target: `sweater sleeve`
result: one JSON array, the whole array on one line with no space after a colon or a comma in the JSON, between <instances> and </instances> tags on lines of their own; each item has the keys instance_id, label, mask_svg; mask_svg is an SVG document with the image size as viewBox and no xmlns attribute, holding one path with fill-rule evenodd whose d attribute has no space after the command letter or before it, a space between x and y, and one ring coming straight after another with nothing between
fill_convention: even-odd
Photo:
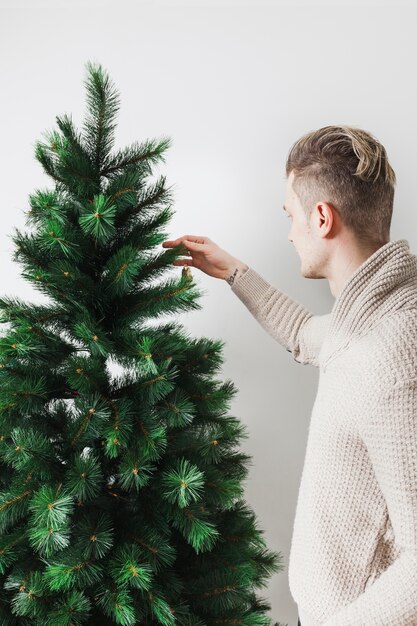
<instances>
[{"instance_id":1,"label":"sweater sleeve","mask_svg":"<svg viewBox=\"0 0 417 626\"><path fill-rule=\"evenodd\" d=\"M391 522L395 543L398 547L398 556L354 601L343 607L321 625L324 626L363 626L365 623L370 626L411 626L417 624L417 378L399 380L380 396L372 416L361 420L359 426L361 436L367 448L376 478L386 502L387 512Z\"/></svg>"},{"instance_id":2,"label":"sweater sleeve","mask_svg":"<svg viewBox=\"0 0 417 626\"><path fill-rule=\"evenodd\" d=\"M330 314L322 315L314 315L301 304L270 284L252 268L250 267L232 283L231 289L244 304L255 318L268 333L291 353L295 361L305 364L309 363L318 367L318 356L326 329Z\"/></svg>"}]
</instances>

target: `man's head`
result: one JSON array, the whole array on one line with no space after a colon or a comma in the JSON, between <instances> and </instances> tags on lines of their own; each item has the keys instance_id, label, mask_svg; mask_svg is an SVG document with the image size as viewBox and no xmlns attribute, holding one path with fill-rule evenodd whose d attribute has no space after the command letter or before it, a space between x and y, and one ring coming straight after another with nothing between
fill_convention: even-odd
<instances>
[{"instance_id":1,"label":"man's head","mask_svg":"<svg viewBox=\"0 0 417 626\"><path fill-rule=\"evenodd\" d=\"M385 149L378 140L366 131L350 126L326 126L303 136L290 148L286 164L287 188L284 208L290 216L291 226L288 238L294 245L301 258L303 276L313 278L327 278L331 272L332 258L349 249L363 253L371 253L389 240L396 176L388 161Z\"/></svg>"}]
</instances>

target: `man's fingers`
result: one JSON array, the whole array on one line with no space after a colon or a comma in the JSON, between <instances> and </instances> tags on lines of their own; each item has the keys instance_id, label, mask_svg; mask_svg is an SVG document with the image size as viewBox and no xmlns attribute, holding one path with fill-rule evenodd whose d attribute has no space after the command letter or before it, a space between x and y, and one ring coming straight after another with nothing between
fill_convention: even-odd
<instances>
[{"instance_id":1,"label":"man's fingers","mask_svg":"<svg viewBox=\"0 0 417 626\"><path fill-rule=\"evenodd\" d=\"M208 238L203 236L191 235L185 235L175 240L179 242L185 240L191 241L197 243L204 243L208 241Z\"/></svg>"},{"instance_id":2,"label":"man's fingers","mask_svg":"<svg viewBox=\"0 0 417 626\"><path fill-rule=\"evenodd\" d=\"M183 241L184 246L190 249L191 250L199 251L203 249L206 244L192 241L186 240Z\"/></svg>"},{"instance_id":3,"label":"man's fingers","mask_svg":"<svg viewBox=\"0 0 417 626\"><path fill-rule=\"evenodd\" d=\"M178 245L182 242L188 241L194 243L205 244L208 240L208 238L203 236L187 235L183 235L182 237L178 238L175 240L168 240L163 242L162 245L164 247L170 247Z\"/></svg>"},{"instance_id":4,"label":"man's fingers","mask_svg":"<svg viewBox=\"0 0 417 626\"><path fill-rule=\"evenodd\" d=\"M187 259L176 259L173 263L173 265L177 265L175 266L182 265L193 266L193 262L191 258Z\"/></svg>"}]
</instances>

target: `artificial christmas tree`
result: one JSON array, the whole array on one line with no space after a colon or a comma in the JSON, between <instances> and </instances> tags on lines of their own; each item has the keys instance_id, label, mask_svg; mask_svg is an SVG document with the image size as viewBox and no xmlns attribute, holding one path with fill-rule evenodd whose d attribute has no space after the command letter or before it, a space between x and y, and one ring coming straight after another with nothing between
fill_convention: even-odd
<instances>
[{"instance_id":1,"label":"artificial christmas tree","mask_svg":"<svg viewBox=\"0 0 417 626\"><path fill-rule=\"evenodd\" d=\"M119 96L102 66L88 63L85 83L88 106L82 132L77 132L69 115L56 118L58 129L45 134L45 141L36 143L35 155L55 184L53 190L38 190L30 196L27 231L13 233L14 259L22 265L22 274L47 297L47 304L26 303L13 296L0 299L0 320L3 325L0 355L0 620L1 626L160 625L270 625L269 604L255 594L273 573L282 569L279 555L268 550L254 514L244 501L243 483L250 457L239 451L239 443L247 434L238 419L228 414L230 400L237 391L231 381L221 382L214 377L222 362L222 341L190 338L178 322L158 323L158 316L200 308L199 295L188 267L178 276L156 282L183 252L182 245L164 252L152 250L167 238L164 228L172 216L171 193L163 175L151 182L152 166L163 159L170 139L152 140L113 152L115 120L119 107ZM113 375L111 363L119 364L121 373Z\"/></svg>"}]
</instances>

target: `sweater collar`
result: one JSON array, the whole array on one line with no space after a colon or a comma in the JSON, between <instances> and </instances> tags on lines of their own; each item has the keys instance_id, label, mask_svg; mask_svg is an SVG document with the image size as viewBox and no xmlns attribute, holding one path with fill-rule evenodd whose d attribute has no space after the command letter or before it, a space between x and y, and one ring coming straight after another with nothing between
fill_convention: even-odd
<instances>
[{"instance_id":1,"label":"sweater collar","mask_svg":"<svg viewBox=\"0 0 417 626\"><path fill-rule=\"evenodd\" d=\"M362 335L372 327L383 317L408 304L416 305L417 293L417 256L410 253L408 240L400 239L388 242L380 247L361 264L353 273L343 287L331 310L324 354L325 359L342 349L349 343L352 337Z\"/></svg>"}]
</instances>

